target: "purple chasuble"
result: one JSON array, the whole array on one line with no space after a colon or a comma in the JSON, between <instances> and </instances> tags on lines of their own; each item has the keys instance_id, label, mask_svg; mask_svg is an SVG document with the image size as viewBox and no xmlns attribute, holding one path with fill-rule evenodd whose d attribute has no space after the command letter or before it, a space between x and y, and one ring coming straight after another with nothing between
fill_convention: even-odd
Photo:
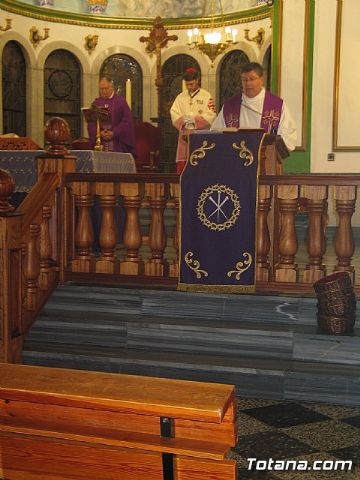
<instances>
[{"instance_id":1,"label":"purple chasuble","mask_svg":"<svg viewBox=\"0 0 360 480\"><path fill-rule=\"evenodd\" d=\"M266 90L264 101L262 114L260 128L262 128L268 133L276 132L279 126L283 104L283 100L279 97L274 95L270 92ZM232 127L241 128L240 121L240 112L242 101L242 94L237 94L224 102L223 111L224 120L227 128Z\"/></svg>"},{"instance_id":2,"label":"purple chasuble","mask_svg":"<svg viewBox=\"0 0 360 480\"><path fill-rule=\"evenodd\" d=\"M126 101L122 96L115 95L111 98L107 98L97 97L93 103L97 106L105 107L109 109L111 123L107 124L101 123L101 129L109 129L114 132L114 136L112 140L108 142L102 141L105 150L118 152L131 153L136 157L135 146L135 139L132 115ZM88 123L88 129L93 149L96 141L96 123Z\"/></svg>"}]
</instances>

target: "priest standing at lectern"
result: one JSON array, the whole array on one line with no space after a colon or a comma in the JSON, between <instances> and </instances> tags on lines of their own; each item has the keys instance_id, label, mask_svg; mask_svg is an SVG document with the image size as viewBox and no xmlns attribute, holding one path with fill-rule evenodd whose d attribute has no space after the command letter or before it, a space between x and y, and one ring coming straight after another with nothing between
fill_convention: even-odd
<instances>
[{"instance_id":1,"label":"priest standing at lectern","mask_svg":"<svg viewBox=\"0 0 360 480\"><path fill-rule=\"evenodd\" d=\"M259 63L251 62L244 66L241 74L242 94L238 94L230 98L225 101L221 110L212 125L211 130L221 130L225 128L244 128L249 127L258 128L262 128L268 133L272 133L280 135L289 151L293 151L296 145L297 135L296 125L292 117L290 112L283 99L264 89L264 75L263 68Z\"/></svg>"},{"instance_id":2,"label":"priest standing at lectern","mask_svg":"<svg viewBox=\"0 0 360 480\"><path fill-rule=\"evenodd\" d=\"M179 130L176 160L176 172L180 174L185 166L187 158L188 143L183 138L187 131L193 129L209 129L216 115L215 110L215 105L210 93L200 87L200 72L194 68L191 67L186 69L183 75L183 82L185 87L184 91L177 96L170 110L171 118L173 126Z\"/></svg>"},{"instance_id":3,"label":"priest standing at lectern","mask_svg":"<svg viewBox=\"0 0 360 480\"><path fill-rule=\"evenodd\" d=\"M93 105L100 107L109 108L110 118L110 123L101 123L100 130L101 143L104 147L104 151L109 151L129 153L135 155L135 140L133 120L131 111L124 97L115 94L113 82L111 78L104 76L99 83L99 92L100 96L94 100ZM88 122L88 130L92 148L94 148L96 142L97 126L95 122Z\"/></svg>"}]
</instances>

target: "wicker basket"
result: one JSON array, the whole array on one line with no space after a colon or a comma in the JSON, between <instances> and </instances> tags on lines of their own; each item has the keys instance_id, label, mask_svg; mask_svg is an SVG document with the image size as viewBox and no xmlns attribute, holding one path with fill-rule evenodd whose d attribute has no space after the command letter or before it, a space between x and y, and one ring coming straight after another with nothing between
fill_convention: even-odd
<instances>
[{"instance_id":1,"label":"wicker basket","mask_svg":"<svg viewBox=\"0 0 360 480\"><path fill-rule=\"evenodd\" d=\"M319 313L321 313L338 316L339 315L355 314L356 308L356 300L354 292L346 295L335 295L331 297L318 295L318 309Z\"/></svg>"},{"instance_id":2,"label":"wicker basket","mask_svg":"<svg viewBox=\"0 0 360 480\"><path fill-rule=\"evenodd\" d=\"M355 315L351 316L336 316L320 314L318 313L317 317L318 319L318 326L325 332L332 334L343 334L351 332L353 328L355 321Z\"/></svg>"},{"instance_id":3,"label":"wicker basket","mask_svg":"<svg viewBox=\"0 0 360 480\"><path fill-rule=\"evenodd\" d=\"M352 284L350 276L347 272L336 272L332 274L322 278L313 284L314 289L317 294L324 294L331 295L338 292L345 292L352 291Z\"/></svg>"}]
</instances>

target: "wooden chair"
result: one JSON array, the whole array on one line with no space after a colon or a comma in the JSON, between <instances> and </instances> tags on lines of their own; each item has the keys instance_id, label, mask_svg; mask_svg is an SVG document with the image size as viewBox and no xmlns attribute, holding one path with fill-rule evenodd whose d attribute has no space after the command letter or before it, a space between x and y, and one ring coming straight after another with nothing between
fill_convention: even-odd
<instances>
[{"instance_id":1,"label":"wooden chair","mask_svg":"<svg viewBox=\"0 0 360 480\"><path fill-rule=\"evenodd\" d=\"M135 140L137 156L136 163L138 172L150 172L159 171L160 151L160 129L147 122L143 122L135 125Z\"/></svg>"}]
</instances>

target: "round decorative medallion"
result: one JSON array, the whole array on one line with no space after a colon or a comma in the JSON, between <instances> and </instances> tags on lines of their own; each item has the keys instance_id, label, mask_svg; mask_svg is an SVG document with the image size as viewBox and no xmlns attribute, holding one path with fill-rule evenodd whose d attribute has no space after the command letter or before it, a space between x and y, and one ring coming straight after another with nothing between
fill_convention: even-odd
<instances>
[{"instance_id":1,"label":"round decorative medallion","mask_svg":"<svg viewBox=\"0 0 360 480\"><path fill-rule=\"evenodd\" d=\"M215 184L204 189L198 200L197 207L197 211L198 217L203 224L205 226L214 231L222 231L231 228L235 223L239 216L241 207L239 199L234 190L224 185Z\"/></svg>"},{"instance_id":2,"label":"round decorative medallion","mask_svg":"<svg viewBox=\"0 0 360 480\"><path fill-rule=\"evenodd\" d=\"M60 98L65 98L69 96L73 87L73 83L70 74L63 70L54 70L50 75L48 79L48 85L50 90L55 97Z\"/></svg>"}]
</instances>

